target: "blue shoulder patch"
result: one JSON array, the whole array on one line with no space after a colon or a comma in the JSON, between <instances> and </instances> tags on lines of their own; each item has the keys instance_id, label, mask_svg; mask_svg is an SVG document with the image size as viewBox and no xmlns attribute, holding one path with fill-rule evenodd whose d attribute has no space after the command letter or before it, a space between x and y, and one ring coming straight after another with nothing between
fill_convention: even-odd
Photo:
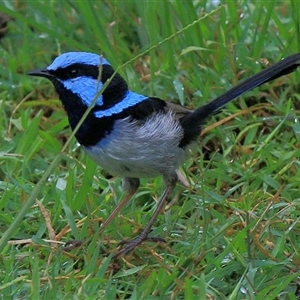
<instances>
[{"instance_id":1,"label":"blue shoulder patch","mask_svg":"<svg viewBox=\"0 0 300 300\"><path fill-rule=\"evenodd\" d=\"M98 116L98 118L111 116L122 112L125 109L133 106L147 99L148 99L148 97L128 90L128 91L124 98L113 106L105 110L97 111L94 113L97 118Z\"/></svg>"},{"instance_id":2,"label":"blue shoulder patch","mask_svg":"<svg viewBox=\"0 0 300 300\"><path fill-rule=\"evenodd\" d=\"M95 54L87 52L68 52L62 54L56 58L55 59L47 68L47 70L52 71L50 70L54 71L60 68L64 68L76 63L90 65L99 66L102 62L102 65L110 65L110 63L104 58L97 54Z\"/></svg>"}]
</instances>

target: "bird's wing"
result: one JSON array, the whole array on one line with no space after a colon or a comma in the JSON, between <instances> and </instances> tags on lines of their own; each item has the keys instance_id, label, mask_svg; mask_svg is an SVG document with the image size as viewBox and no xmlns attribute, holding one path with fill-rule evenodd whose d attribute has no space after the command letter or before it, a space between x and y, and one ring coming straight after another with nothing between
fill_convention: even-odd
<instances>
[{"instance_id":1,"label":"bird's wing","mask_svg":"<svg viewBox=\"0 0 300 300\"><path fill-rule=\"evenodd\" d=\"M192 113L193 111L181 106L181 105L168 102L166 102L165 112L166 111L173 111L175 114L176 119L180 119L182 118L188 114Z\"/></svg>"}]
</instances>

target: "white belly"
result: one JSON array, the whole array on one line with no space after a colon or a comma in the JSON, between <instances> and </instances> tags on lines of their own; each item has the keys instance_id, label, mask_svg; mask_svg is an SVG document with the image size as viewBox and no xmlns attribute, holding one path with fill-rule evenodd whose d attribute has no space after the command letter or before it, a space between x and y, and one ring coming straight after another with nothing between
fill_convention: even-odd
<instances>
[{"instance_id":1,"label":"white belly","mask_svg":"<svg viewBox=\"0 0 300 300\"><path fill-rule=\"evenodd\" d=\"M152 177L163 175L167 177L174 174L175 170L182 164L185 158L185 151L178 147L179 143L183 136L183 129L170 111L169 113L156 115L150 118L142 125L137 121L130 122L128 118L116 121L112 132L95 146L88 147L84 147L87 154L101 166L113 175L135 178Z\"/></svg>"}]
</instances>

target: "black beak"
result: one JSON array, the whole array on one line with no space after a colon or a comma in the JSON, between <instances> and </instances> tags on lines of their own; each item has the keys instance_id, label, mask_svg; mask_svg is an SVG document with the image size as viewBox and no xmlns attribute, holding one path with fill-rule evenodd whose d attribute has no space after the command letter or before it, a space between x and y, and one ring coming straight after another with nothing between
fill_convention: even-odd
<instances>
[{"instance_id":1,"label":"black beak","mask_svg":"<svg viewBox=\"0 0 300 300\"><path fill-rule=\"evenodd\" d=\"M52 78L53 80L54 75L49 72L46 68L42 68L44 69L38 69L30 71L26 73L27 75L34 76L43 77L51 80Z\"/></svg>"}]
</instances>

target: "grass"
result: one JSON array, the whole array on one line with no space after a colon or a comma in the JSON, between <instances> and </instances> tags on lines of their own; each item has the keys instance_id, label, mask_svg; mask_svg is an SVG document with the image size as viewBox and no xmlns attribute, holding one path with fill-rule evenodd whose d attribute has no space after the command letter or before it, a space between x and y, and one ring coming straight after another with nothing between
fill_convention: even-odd
<instances>
[{"instance_id":1,"label":"grass","mask_svg":"<svg viewBox=\"0 0 300 300\"><path fill-rule=\"evenodd\" d=\"M48 65L59 53L75 50L100 52L116 67L135 59L118 70L128 82L132 90L182 104L191 108L200 106L223 92L239 81L250 76L268 64L299 51L299 4L295 1L272 1L266 2L230 1L217 9L210 1L126 1L100 1L95 3L84 1L34 1L22 2L1 1L1 11L13 18L8 24L8 29L1 41L1 71L0 102L1 107L0 138L0 223L2 234L1 244L0 299L285 299L297 299L299 295L299 191L300 187L298 101L298 73L286 76L249 93L226 106L222 112L211 119L200 142L192 148L190 158L183 167L192 187L188 190L178 184L171 201L154 225L152 234L166 238L167 244L145 243L128 256L112 261L111 256L120 240L134 237L150 218L164 186L161 178L143 180L138 193L104 233L99 234L99 226L123 195L120 178L112 178L83 153L71 134L65 114L50 83L42 79L34 79L25 75L26 71ZM71 240L81 240L88 237L87 243L66 252L62 245Z\"/></svg>"}]
</instances>

